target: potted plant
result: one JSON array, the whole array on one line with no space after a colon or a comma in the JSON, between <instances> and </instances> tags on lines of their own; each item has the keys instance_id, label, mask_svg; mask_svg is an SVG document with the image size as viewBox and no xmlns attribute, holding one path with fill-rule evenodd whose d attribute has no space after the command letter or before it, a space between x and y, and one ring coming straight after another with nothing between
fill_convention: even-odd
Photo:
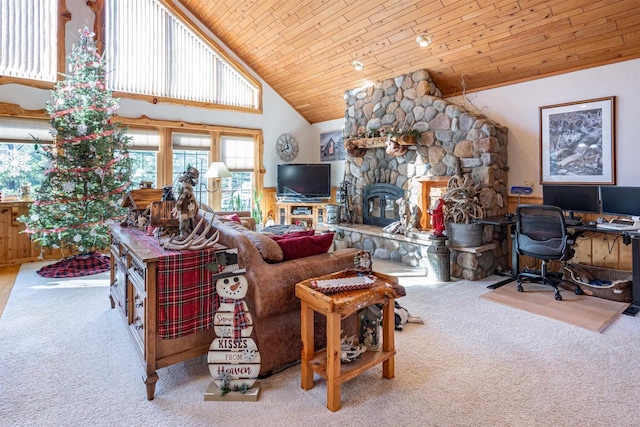
<instances>
[{"instance_id":1,"label":"potted plant","mask_svg":"<svg viewBox=\"0 0 640 427\"><path fill-rule=\"evenodd\" d=\"M446 190L443 196L444 204L444 217L446 225L447 236L451 244L455 246L471 247L482 246L483 228L482 224L473 222L484 217L484 210L477 193L477 187L468 173L462 176L456 174L449 179Z\"/></svg>"},{"instance_id":2,"label":"potted plant","mask_svg":"<svg viewBox=\"0 0 640 427\"><path fill-rule=\"evenodd\" d=\"M262 210L261 203L262 193L258 193L257 189L255 187L254 189L252 214L253 219L256 221L256 228L262 228L263 215Z\"/></svg>"}]
</instances>

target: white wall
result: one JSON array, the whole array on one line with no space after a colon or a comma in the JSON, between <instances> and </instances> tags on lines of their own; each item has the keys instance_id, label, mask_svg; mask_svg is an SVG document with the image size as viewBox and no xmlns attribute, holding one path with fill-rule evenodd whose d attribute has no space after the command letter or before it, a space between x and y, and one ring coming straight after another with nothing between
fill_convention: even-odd
<instances>
[{"instance_id":1,"label":"white wall","mask_svg":"<svg viewBox=\"0 0 640 427\"><path fill-rule=\"evenodd\" d=\"M539 107L544 106L611 96L616 96L616 165L618 185L640 186L640 180L637 168L640 163L639 135L640 131L640 59L618 63L512 85L469 94L467 98L490 118L509 128L508 163L509 167L508 180L508 187L524 185L525 180L534 181L535 195L541 196L539 161ZM464 104L462 97L455 97L447 100L456 103Z\"/></svg>"},{"instance_id":2,"label":"white wall","mask_svg":"<svg viewBox=\"0 0 640 427\"><path fill-rule=\"evenodd\" d=\"M192 123L229 126L257 129L262 129L265 143L264 156L264 164L267 171L264 180L265 187L274 187L276 179L276 164L280 162L275 151L275 143L279 135L286 132L294 135L300 144L300 153L295 163L306 163L317 161L319 157L319 140L312 131L311 125L253 71L229 51L225 49L230 55L240 63L256 78L263 84L263 114L255 114L180 106L169 104L155 104L123 98L120 102L119 115L134 118L144 115L152 119L185 121ZM0 86L0 102L15 103L28 110L42 109L50 98L50 91L13 84ZM74 42L79 38L78 29L86 26L93 29L94 14L86 5L86 0L67 0L67 8L72 14L72 19L66 24L67 52L70 53ZM201 27L209 36L224 48L223 44L213 34Z\"/></svg>"}]
</instances>

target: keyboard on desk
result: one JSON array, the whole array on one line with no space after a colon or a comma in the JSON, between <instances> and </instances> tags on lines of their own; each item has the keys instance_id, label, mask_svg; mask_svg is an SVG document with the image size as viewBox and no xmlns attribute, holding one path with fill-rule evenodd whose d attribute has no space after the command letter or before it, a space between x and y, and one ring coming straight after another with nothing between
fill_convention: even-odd
<instances>
[{"instance_id":1,"label":"keyboard on desk","mask_svg":"<svg viewBox=\"0 0 640 427\"><path fill-rule=\"evenodd\" d=\"M619 221L614 220L614 221L595 224L598 229L621 231L627 231L640 230L640 222L623 221Z\"/></svg>"}]
</instances>

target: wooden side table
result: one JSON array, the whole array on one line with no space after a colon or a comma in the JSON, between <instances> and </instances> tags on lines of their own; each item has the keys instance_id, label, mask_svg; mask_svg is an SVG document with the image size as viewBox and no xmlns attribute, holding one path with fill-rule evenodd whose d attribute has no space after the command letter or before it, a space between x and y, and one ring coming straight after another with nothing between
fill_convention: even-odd
<instances>
[{"instance_id":1,"label":"wooden side table","mask_svg":"<svg viewBox=\"0 0 640 427\"><path fill-rule=\"evenodd\" d=\"M372 287L367 289L340 292L326 295L310 287L313 280L333 279L351 276L352 272L344 271L296 283L295 294L301 301L301 335L302 341L301 386L305 391L313 388L313 372L317 373L327 381L327 408L334 412L341 408L340 388L341 384L357 376L366 370L382 362L383 377L389 379L394 378L394 356L396 352L394 345L394 299L406 295L404 288L398 284L396 277L374 272L377 278ZM384 304L383 318L392 320L383 322L382 351L368 351L351 363L342 364L340 359L341 321L359 310L373 304ZM326 350L314 351L314 311L326 316Z\"/></svg>"}]
</instances>

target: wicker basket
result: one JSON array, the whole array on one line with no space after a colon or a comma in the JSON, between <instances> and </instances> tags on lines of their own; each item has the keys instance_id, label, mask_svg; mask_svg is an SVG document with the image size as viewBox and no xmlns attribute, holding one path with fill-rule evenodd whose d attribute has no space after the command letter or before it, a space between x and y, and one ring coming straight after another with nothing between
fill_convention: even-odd
<instances>
[{"instance_id":1,"label":"wicker basket","mask_svg":"<svg viewBox=\"0 0 640 427\"><path fill-rule=\"evenodd\" d=\"M571 264L563 267L563 277L564 281L559 284L565 289L574 290L577 285L584 294L615 301L628 303L632 301L632 272L599 267L590 266L581 264ZM599 286L591 284L592 280L610 281L611 284Z\"/></svg>"}]
</instances>

